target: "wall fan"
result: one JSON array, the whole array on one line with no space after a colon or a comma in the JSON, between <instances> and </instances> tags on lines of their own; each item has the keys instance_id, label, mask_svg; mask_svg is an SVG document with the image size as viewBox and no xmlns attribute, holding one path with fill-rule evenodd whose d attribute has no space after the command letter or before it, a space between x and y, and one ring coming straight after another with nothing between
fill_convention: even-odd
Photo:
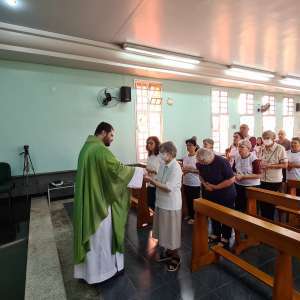
<instances>
[{"instance_id":1,"label":"wall fan","mask_svg":"<svg viewBox=\"0 0 300 300\"><path fill-rule=\"evenodd\" d=\"M101 106L109 108L117 105L120 103L120 99L118 93L118 89L109 88L105 88L101 90L100 90L98 94L97 99L98 102Z\"/></svg>"},{"instance_id":2,"label":"wall fan","mask_svg":"<svg viewBox=\"0 0 300 300\"><path fill-rule=\"evenodd\" d=\"M258 108L258 112L264 113L265 112L268 110L269 110L270 106L270 103L266 103L266 104L260 106L260 108Z\"/></svg>"}]
</instances>

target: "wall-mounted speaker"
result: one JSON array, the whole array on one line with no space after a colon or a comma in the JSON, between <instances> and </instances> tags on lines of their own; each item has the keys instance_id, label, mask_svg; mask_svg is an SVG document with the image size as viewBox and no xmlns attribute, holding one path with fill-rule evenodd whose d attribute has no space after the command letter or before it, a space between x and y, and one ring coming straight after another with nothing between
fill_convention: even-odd
<instances>
[{"instance_id":1,"label":"wall-mounted speaker","mask_svg":"<svg viewBox=\"0 0 300 300\"><path fill-rule=\"evenodd\" d=\"M296 112L300 112L300 103L296 103Z\"/></svg>"},{"instance_id":2,"label":"wall-mounted speaker","mask_svg":"<svg viewBox=\"0 0 300 300\"><path fill-rule=\"evenodd\" d=\"M126 86L122 86L120 92L120 98L121 102L131 102L131 87Z\"/></svg>"}]
</instances>

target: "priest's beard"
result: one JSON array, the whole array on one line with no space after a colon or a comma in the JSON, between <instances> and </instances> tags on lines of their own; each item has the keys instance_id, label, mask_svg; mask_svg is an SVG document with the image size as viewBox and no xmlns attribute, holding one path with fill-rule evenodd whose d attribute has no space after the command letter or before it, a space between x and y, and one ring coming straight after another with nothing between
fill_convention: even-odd
<instances>
[{"instance_id":1,"label":"priest's beard","mask_svg":"<svg viewBox=\"0 0 300 300\"><path fill-rule=\"evenodd\" d=\"M103 138L103 142L106 147L109 147L112 141L108 136L107 136Z\"/></svg>"}]
</instances>

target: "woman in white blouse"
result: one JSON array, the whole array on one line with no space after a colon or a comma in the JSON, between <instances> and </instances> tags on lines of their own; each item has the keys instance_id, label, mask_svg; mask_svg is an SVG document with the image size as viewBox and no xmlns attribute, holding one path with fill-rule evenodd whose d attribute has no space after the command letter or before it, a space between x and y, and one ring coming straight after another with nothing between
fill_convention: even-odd
<instances>
[{"instance_id":1,"label":"woman in white blouse","mask_svg":"<svg viewBox=\"0 0 300 300\"><path fill-rule=\"evenodd\" d=\"M287 173L287 179L300 180L300 138L298 137L294 137L291 142L291 150L287 151L288 162Z\"/></svg>"},{"instance_id":2,"label":"woman in white blouse","mask_svg":"<svg viewBox=\"0 0 300 300\"><path fill-rule=\"evenodd\" d=\"M146 142L146 149L148 152L148 156L147 160L146 169L148 173L153 178L156 174L157 176L158 171L161 161L159 154L160 141L158 137L154 136L149 136ZM147 189L147 196L148 206L153 210L155 209L156 191L156 187L152 184L148 184Z\"/></svg>"},{"instance_id":3,"label":"woman in white blouse","mask_svg":"<svg viewBox=\"0 0 300 300\"><path fill-rule=\"evenodd\" d=\"M233 135L233 142L231 146L225 151L226 158L229 162L231 166L233 165L234 161L234 157L237 155L238 151L238 146L239 142L243 139L242 134L241 136L240 132L235 132Z\"/></svg>"},{"instance_id":4,"label":"woman in white blouse","mask_svg":"<svg viewBox=\"0 0 300 300\"><path fill-rule=\"evenodd\" d=\"M176 159L177 150L175 146L172 142L166 142L160 145L160 152L162 156L163 162L160 166L157 176L153 178L150 176L145 176L145 180L156 186L156 202L155 213L153 223L153 238L158 239L159 244L164 250L160 255L158 259L159 262L167 261L168 271L177 271L180 264L180 257L178 251L181 244L181 216L182 202L181 191L182 171L180 166Z\"/></svg>"},{"instance_id":5,"label":"woman in white blouse","mask_svg":"<svg viewBox=\"0 0 300 300\"><path fill-rule=\"evenodd\" d=\"M251 142L247 140L240 140L238 147L238 152L234 159L234 163L233 168L235 172L235 184L237 195L235 203L235 209L236 209L242 212L246 212L247 206L247 201L246 188L251 186L254 187L258 187L260 184L260 162L257 158L255 152L250 152L252 148Z\"/></svg>"},{"instance_id":6,"label":"woman in white blouse","mask_svg":"<svg viewBox=\"0 0 300 300\"><path fill-rule=\"evenodd\" d=\"M191 138L191 139L186 140L186 145L188 154L183 159L182 165L183 177L183 190L187 204L188 212L187 220L188 218L188 224L194 224L194 217L193 200L200 197L200 181L199 174L198 170L196 166L197 161L196 158L197 144L195 139Z\"/></svg>"}]
</instances>

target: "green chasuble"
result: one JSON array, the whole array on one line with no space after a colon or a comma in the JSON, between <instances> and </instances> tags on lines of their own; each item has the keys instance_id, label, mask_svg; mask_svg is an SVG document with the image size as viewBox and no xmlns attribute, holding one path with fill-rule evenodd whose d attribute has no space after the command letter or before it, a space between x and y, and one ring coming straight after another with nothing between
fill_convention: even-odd
<instances>
[{"instance_id":1,"label":"green chasuble","mask_svg":"<svg viewBox=\"0 0 300 300\"><path fill-rule=\"evenodd\" d=\"M97 230L102 220L106 218L108 214L108 207L111 206L113 232L112 249L113 255L117 252L124 253L124 242L125 228L130 201L130 193L127 187L134 174L134 168L126 166L119 162L108 148L96 136L89 136L80 153L78 161L78 165L76 177L76 182L73 225L74 231L74 258L75 264L79 264L85 261L86 253L90 250L89 239Z\"/></svg>"}]
</instances>

